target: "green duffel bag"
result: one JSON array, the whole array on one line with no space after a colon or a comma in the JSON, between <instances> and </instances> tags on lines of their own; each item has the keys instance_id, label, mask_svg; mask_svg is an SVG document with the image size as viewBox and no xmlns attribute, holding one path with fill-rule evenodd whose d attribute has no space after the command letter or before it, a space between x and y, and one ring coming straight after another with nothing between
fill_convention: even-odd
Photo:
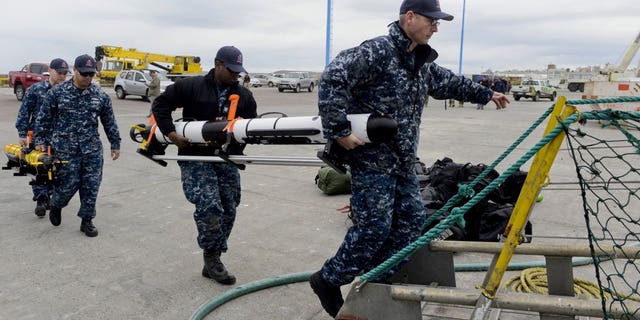
<instances>
[{"instance_id":1,"label":"green duffel bag","mask_svg":"<svg viewBox=\"0 0 640 320\"><path fill-rule=\"evenodd\" d=\"M319 169L317 174L315 178L315 182L319 188L327 195L348 194L351 192L351 181L350 183L351 176L349 172L343 174L328 166L324 166Z\"/></svg>"}]
</instances>

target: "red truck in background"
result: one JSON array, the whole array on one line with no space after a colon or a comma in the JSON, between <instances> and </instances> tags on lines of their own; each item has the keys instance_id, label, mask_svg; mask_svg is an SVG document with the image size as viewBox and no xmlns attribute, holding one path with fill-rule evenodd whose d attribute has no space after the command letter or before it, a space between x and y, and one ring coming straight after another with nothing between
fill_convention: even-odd
<instances>
[{"instance_id":1,"label":"red truck in background","mask_svg":"<svg viewBox=\"0 0 640 320\"><path fill-rule=\"evenodd\" d=\"M29 63L23 67L20 71L10 71L8 74L8 78L9 86L13 88L15 94L18 101L22 101L23 98L26 91L32 84L48 79L48 63Z\"/></svg>"}]
</instances>

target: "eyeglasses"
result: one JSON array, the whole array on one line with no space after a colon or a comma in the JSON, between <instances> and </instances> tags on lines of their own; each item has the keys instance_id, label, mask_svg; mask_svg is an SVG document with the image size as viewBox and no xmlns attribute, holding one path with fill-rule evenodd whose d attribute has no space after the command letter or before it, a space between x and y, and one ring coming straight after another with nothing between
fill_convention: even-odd
<instances>
[{"instance_id":1,"label":"eyeglasses","mask_svg":"<svg viewBox=\"0 0 640 320\"><path fill-rule=\"evenodd\" d=\"M84 77L93 77L97 74L94 72L79 72L80 75Z\"/></svg>"},{"instance_id":2,"label":"eyeglasses","mask_svg":"<svg viewBox=\"0 0 640 320\"><path fill-rule=\"evenodd\" d=\"M437 19L431 18L417 13L413 13L420 16L421 16L429 21L430 21L430 25L433 27L436 27L440 25L439 19Z\"/></svg>"}]
</instances>

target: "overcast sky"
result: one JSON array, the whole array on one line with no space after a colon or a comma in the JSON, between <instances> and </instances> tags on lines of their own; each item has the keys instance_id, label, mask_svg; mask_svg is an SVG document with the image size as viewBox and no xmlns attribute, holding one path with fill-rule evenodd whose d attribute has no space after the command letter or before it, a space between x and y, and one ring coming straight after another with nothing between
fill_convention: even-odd
<instances>
[{"instance_id":1,"label":"overcast sky","mask_svg":"<svg viewBox=\"0 0 640 320\"><path fill-rule=\"evenodd\" d=\"M72 64L76 56L86 53L93 55L96 45L111 45L170 55L199 55L206 69L213 65L213 59L218 48L225 45L235 45L243 52L245 68L250 72L269 72L280 69L321 71L325 63L326 0L249 0L217 1L184 0L178 1L144 0L75 1L69 0L19 0L3 1L0 22L0 74L17 69L31 61L48 61L56 57L62 57ZM640 30L640 0L467 0L462 71L467 74L486 70L527 69L543 69L552 62L561 68L618 63ZM400 0L333 0L332 56L367 39L387 33L387 24L398 19ZM437 63L458 72L462 23L463 0L440 0L442 10L456 16L452 22L443 21L430 43L440 54ZM635 57L631 66L637 66L639 57Z\"/></svg>"}]
</instances>

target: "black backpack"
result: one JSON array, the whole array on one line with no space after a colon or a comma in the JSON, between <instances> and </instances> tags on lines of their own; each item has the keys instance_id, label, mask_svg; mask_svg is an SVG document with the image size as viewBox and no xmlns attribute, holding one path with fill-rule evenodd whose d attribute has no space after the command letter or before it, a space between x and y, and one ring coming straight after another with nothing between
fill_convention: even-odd
<instances>
[{"instance_id":1,"label":"black backpack","mask_svg":"<svg viewBox=\"0 0 640 320\"><path fill-rule=\"evenodd\" d=\"M499 236L503 234L518 196L526 178L527 172L518 170L504 181L501 185L465 213L463 228L462 223L454 225L440 235L439 239L454 240L483 241L499 241ZM449 199L458 193L458 184L469 184L479 176L487 167L483 164L473 165L469 163L463 164L457 163L447 157L437 161L427 170L428 177L424 179L427 183L421 187L421 195L428 217L444 206ZM476 193L481 191L500 175L497 171L492 170L473 187ZM431 224L423 229L423 233L431 229L439 222L451 213L445 212ZM525 228L525 234L532 235L532 224L528 222ZM464 199L454 206L458 207L464 205L468 199ZM531 237L524 240L530 242Z\"/></svg>"}]
</instances>

